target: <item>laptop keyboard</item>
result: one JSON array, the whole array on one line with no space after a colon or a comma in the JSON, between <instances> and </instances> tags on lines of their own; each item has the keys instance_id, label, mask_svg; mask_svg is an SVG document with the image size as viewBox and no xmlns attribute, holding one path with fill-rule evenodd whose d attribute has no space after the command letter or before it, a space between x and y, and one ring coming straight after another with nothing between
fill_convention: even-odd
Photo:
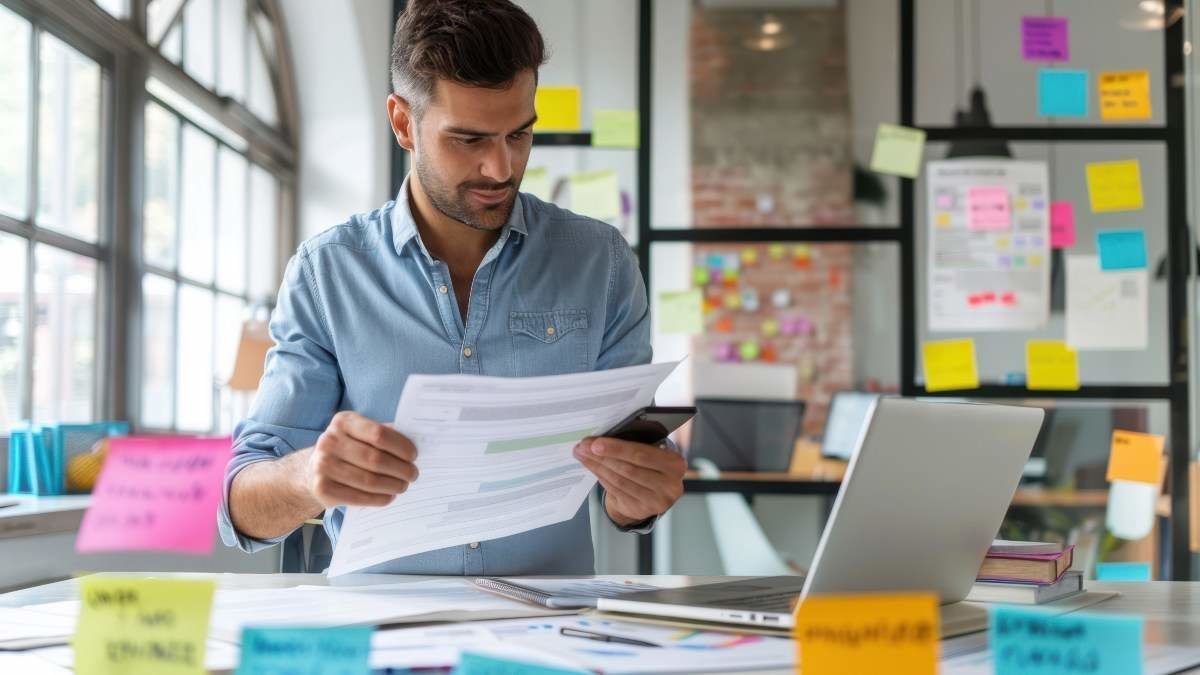
<instances>
[{"instance_id":1,"label":"laptop keyboard","mask_svg":"<svg viewBox=\"0 0 1200 675\"><path fill-rule=\"evenodd\" d=\"M750 609L783 613L792 612L800 595L795 592L788 592L749 596L710 603L714 606L738 609Z\"/></svg>"}]
</instances>

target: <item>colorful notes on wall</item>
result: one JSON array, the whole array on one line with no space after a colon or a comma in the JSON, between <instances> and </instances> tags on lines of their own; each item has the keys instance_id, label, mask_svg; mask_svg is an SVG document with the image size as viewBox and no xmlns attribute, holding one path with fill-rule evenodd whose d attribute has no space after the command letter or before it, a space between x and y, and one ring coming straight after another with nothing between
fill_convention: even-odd
<instances>
[{"instance_id":1,"label":"colorful notes on wall","mask_svg":"<svg viewBox=\"0 0 1200 675\"><path fill-rule=\"evenodd\" d=\"M938 668L939 613L937 596L932 594L911 593L882 595L816 595L807 597L798 608L793 633L805 675L819 675L865 673L889 673L897 675L934 675Z\"/></svg>"},{"instance_id":2,"label":"colorful notes on wall","mask_svg":"<svg viewBox=\"0 0 1200 675\"><path fill-rule=\"evenodd\" d=\"M1106 477L1108 481L1121 480L1159 485L1163 478L1163 455L1165 439L1162 435L1149 434L1122 430L1113 430L1110 455Z\"/></svg>"},{"instance_id":3,"label":"colorful notes on wall","mask_svg":"<svg viewBox=\"0 0 1200 675\"><path fill-rule=\"evenodd\" d=\"M637 148L639 144L639 113L635 110L594 110L593 117L592 146L597 147L622 148Z\"/></svg>"},{"instance_id":4,"label":"colorful notes on wall","mask_svg":"<svg viewBox=\"0 0 1200 675\"><path fill-rule=\"evenodd\" d=\"M1147 252L1144 231L1140 230L1108 230L1097 233L1097 249L1099 253L1100 268L1105 271L1112 271L1145 269L1147 265Z\"/></svg>"},{"instance_id":5,"label":"colorful notes on wall","mask_svg":"<svg viewBox=\"0 0 1200 675\"><path fill-rule=\"evenodd\" d=\"M658 319L658 332L665 335L670 334L697 335L703 331L702 317L703 313L703 297L700 289L696 288L691 290L679 292L664 292L659 294Z\"/></svg>"},{"instance_id":6,"label":"colorful notes on wall","mask_svg":"<svg viewBox=\"0 0 1200 675\"><path fill-rule=\"evenodd\" d=\"M970 188L967 192L967 209L968 227L974 231L983 231L1006 230L1011 229L1011 208L1008 188L1001 186L979 186Z\"/></svg>"},{"instance_id":7,"label":"colorful notes on wall","mask_svg":"<svg viewBox=\"0 0 1200 675\"><path fill-rule=\"evenodd\" d=\"M1028 340L1026 346L1027 388L1031 390L1063 391L1076 390L1080 387L1077 352L1061 340Z\"/></svg>"},{"instance_id":8,"label":"colorful notes on wall","mask_svg":"<svg viewBox=\"0 0 1200 675\"><path fill-rule=\"evenodd\" d=\"M581 92L579 87L561 86L538 86L535 96L535 108L538 118L534 127L534 131L578 131L581 127Z\"/></svg>"},{"instance_id":9,"label":"colorful notes on wall","mask_svg":"<svg viewBox=\"0 0 1200 675\"><path fill-rule=\"evenodd\" d=\"M1069 61L1069 26L1067 18L1046 16L1024 16L1021 22L1021 36L1022 58L1027 61Z\"/></svg>"},{"instance_id":10,"label":"colorful notes on wall","mask_svg":"<svg viewBox=\"0 0 1200 675\"><path fill-rule=\"evenodd\" d=\"M1140 164L1138 160L1122 160L1116 161L1087 163L1086 174L1091 210L1097 213L1141 209L1143 205L1143 195L1140 172Z\"/></svg>"},{"instance_id":11,"label":"colorful notes on wall","mask_svg":"<svg viewBox=\"0 0 1200 675\"><path fill-rule=\"evenodd\" d=\"M85 514L76 543L78 552L154 550L199 554L210 554L214 541L217 511L222 489L225 467L231 455L230 438L145 437L141 438L113 438L89 508Z\"/></svg>"},{"instance_id":12,"label":"colorful notes on wall","mask_svg":"<svg viewBox=\"0 0 1200 675\"><path fill-rule=\"evenodd\" d=\"M890 124L880 124L878 128L870 167L874 172L897 175L914 179L919 175L926 135L924 131Z\"/></svg>"},{"instance_id":13,"label":"colorful notes on wall","mask_svg":"<svg viewBox=\"0 0 1200 675\"><path fill-rule=\"evenodd\" d=\"M1088 89L1089 75L1087 71L1075 70L1041 69L1038 74L1038 114L1047 117L1086 117L1088 113Z\"/></svg>"},{"instance_id":14,"label":"colorful notes on wall","mask_svg":"<svg viewBox=\"0 0 1200 675\"><path fill-rule=\"evenodd\" d=\"M571 175L569 179L571 199L571 210L577 214L601 220L609 220L617 218L621 215L620 192L618 177L615 171L606 169L582 172Z\"/></svg>"},{"instance_id":15,"label":"colorful notes on wall","mask_svg":"<svg viewBox=\"0 0 1200 675\"><path fill-rule=\"evenodd\" d=\"M1013 606L997 606L990 611L989 640L996 675L1046 675L1068 673L1089 673L1093 675L1128 675L1142 672L1143 618L1076 613L1054 616L1044 611Z\"/></svg>"},{"instance_id":16,"label":"colorful notes on wall","mask_svg":"<svg viewBox=\"0 0 1200 675\"><path fill-rule=\"evenodd\" d=\"M551 177L549 171L546 167L531 167L526 169L521 185L521 191L528 193L543 201L548 202L552 201L553 191Z\"/></svg>"},{"instance_id":17,"label":"colorful notes on wall","mask_svg":"<svg viewBox=\"0 0 1200 675\"><path fill-rule=\"evenodd\" d=\"M929 341L924 343L922 351L926 391L933 392L978 389L979 380L974 339L957 339L953 340Z\"/></svg>"},{"instance_id":18,"label":"colorful notes on wall","mask_svg":"<svg viewBox=\"0 0 1200 675\"><path fill-rule=\"evenodd\" d=\"M242 633L241 654L237 675L286 675L297 673L308 675L371 675L369 661L373 626L345 626L312 628L245 628Z\"/></svg>"},{"instance_id":19,"label":"colorful notes on wall","mask_svg":"<svg viewBox=\"0 0 1200 675\"><path fill-rule=\"evenodd\" d=\"M1100 119L1107 120L1143 120L1152 118L1150 95L1150 79L1149 72L1145 70L1125 71L1103 72L1098 75Z\"/></svg>"},{"instance_id":20,"label":"colorful notes on wall","mask_svg":"<svg viewBox=\"0 0 1200 675\"><path fill-rule=\"evenodd\" d=\"M1076 229L1073 203L1069 201L1057 201L1051 203L1050 222L1050 242L1052 248L1072 248L1076 242Z\"/></svg>"},{"instance_id":21,"label":"colorful notes on wall","mask_svg":"<svg viewBox=\"0 0 1200 675\"><path fill-rule=\"evenodd\" d=\"M1144 582L1152 580L1152 572L1150 563L1140 562L1097 562L1096 567L1096 580L1107 582L1117 581L1122 582Z\"/></svg>"},{"instance_id":22,"label":"colorful notes on wall","mask_svg":"<svg viewBox=\"0 0 1200 675\"><path fill-rule=\"evenodd\" d=\"M73 641L76 673L97 675L201 675L207 672L204 666L204 655L214 588L213 581L176 580L96 576L80 579L80 613Z\"/></svg>"}]
</instances>

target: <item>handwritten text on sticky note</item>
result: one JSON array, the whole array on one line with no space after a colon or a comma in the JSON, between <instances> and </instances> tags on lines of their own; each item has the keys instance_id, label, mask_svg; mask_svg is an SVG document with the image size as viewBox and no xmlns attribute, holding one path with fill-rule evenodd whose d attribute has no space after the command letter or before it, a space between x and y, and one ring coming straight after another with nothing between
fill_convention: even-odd
<instances>
[{"instance_id":1,"label":"handwritten text on sticky note","mask_svg":"<svg viewBox=\"0 0 1200 675\"><path fill-rule=\"evenodd\" d=\"M1076 390L1080 388L1077 353L1062 340L1028 340L1026 346L1027 388L1033 390Z\"/></svg>"},{"instance_id":2,"label":"handwritten text on sticky note","mask_svg":"<svg viewBox=\"0 0 1200 675\"><path fill-rule=\"evenodd\" d=\"M639 144L639 116L637 110L594 110L593 115L592 145L596 147L629 148L637 148Z\"/></svg>"},{"instance_id":3,"label":"handwritten text on sticky note","mask_svg":"<svg viewBox=\"0 0 1200 675\"><path fill-rule=\"evenodd\" d=\"M991 610L989 626L989 641L994 660L995 675L1068 675L1088 673L1092 675L1127 675L1142 673L1143 618L1138 617L1102 616L1079 613L1054 616L1047 612L1017 607L999 606Z\"/></svg>"},{"instance_id":4,"label":"handwritten text on sticky note","mask_svg":"<svg viewBox=\"0 0 1200 675\"><path fill-rule=\"evenodd\" d=\"M578 87L562 86L538 86L535 95L535 108L538 119L534 127L535 131L578 131L581 126L581 92Z\"/></svg>"},{"instance_id":5,"label":"handwritten text on sticky note","mask_svg":"<svg viewBox=\"0 0 1200 675\"><path fill-rule=\"evenodd\" d=\"M1162 480L1162 465L1165 440L1162 435L1141 433L1117 429L1113 431L1109 462L1106 477L1107 481L1122 480L1158 485Z\"/></svg>"},{"instance_id":6,"label":"handwritten text on sticky note","mask_svg":"<svg viewBox=\"0 0 1200 675\"><path fill-rule=\"evenodd\" d=\"M245 628L242 634L240 663L236 673L240 675L288 675L299 673L306 675L369 675L371 671L369 660L373 628L369 626L345 626L312 628Z\"/></svg>"},{"instance_id":7,"label":"handwritten text on sticky note","mask_svg":"<svg viewBox=\"0 0 1200 675\"><path fill-rule=\"evenodd\" d=\"M1069 201L1057 201L1051 203L1050 224L1050 243L1052 248L1072 248L1076 242L1076 229L1073 203Z\"/></svg>"},{"instance_id":8,"label":"handwritten text on sticky note","mask_svg":"<svg viewBox=\"0 0 1200 675\"><path fill-rule=\"evenodd\" d=\"M931 392L975 389L979 388L979 382L974 339L958 339L925 342L922 349L924 371L927 391Z\"/></svg>"},{"instance_id":9,"label":"handwritten text on sticky note","mask_svg":"<svg viewBox=\"0 0 1200 675\"><path fill-rule=\"evenodd\" d=\"M98 576L80 580L80 613L73 642L76 672L97 675L199 675L205 673L204 654L214 587L211 581L153 579Z\"/></svg>"},{"instance_id":10,"label":"handwritten text on sticky note","mask_svg":"<svg viewBox=\"0 0 1200 675\"><path fill-rule=\"evenodd\" d=\"M1021 22L1022 56L1025 61L1069 61L1068 19L1063 17L1039 16L1024 16Z\"/></svg>"},{"instance_id":11,"label":"handwritten text on sticky note","mask_svg":"<svg viewBox=\"0 0 1200 675\"><path fill-rule=\"evenodd\" d=\"M1097 233L1097 248L1099 255L1100 268L1104 271L1113 271L1137 269L1145 269L1147 265L1147 252L1144 231L1140 230L1105 230Z\"/></svg>"},{"instance_id":12,"label":"handwritten text on sticky note","mask_svg":"<svg viewBox=\"0 0 1200 675\"><path fill-rule=\"evenodd\" d=\"M871 169L876 172L897 175L914 179L919 175L926 134L921 130L888 124L880 124L878 128L871 163Z\"/></svg>"},{"instance_id":13,"label":"handwritten text on sticky note","mask_svg":"<svg viewBox=\"0 0 1200 675\"><path fill-rule=\"evenodd\" d=\"M1152 115L1150 97L1150 78L1148 70L1132 71L1101 72L1098 78L1100 115L1103 120L1138 120L1149 119Z\"/></svg>"},{"instance_id":14,"label":"handwritten text on sticky note","mask_svg":"<svg viewBox=\"0 0 1200 675\"><path fill-rule=\"evenodd\" d=\"M938 602L936 595L914 593L887 595L814 595L804 600L797 610L793 634L799 652L797 661L803 665L803 672L820 674L889 673L900 675L933 675L937 672L939 627Z\"/></svg>"},{"instance_id":15,"label":"handwritten text on sticky note","mask_svg":"<svg viewBox=\"0 0 1200 675\"><path fill-rule=\"evenodd\" d=\"M1143 205L1143 195L1140 171L1140 164L1138 160L1122 160L1120 161L1087 163L1086 168L1086 175L1091 208L1094 213L1141 209Z\"/></svg>"},{"instance_id":16,"label":"handwritten text on sticky note","mask_svg":"<svg viewBox=\"0 0 1200 675\"><path fill-rule=\"evenodd\" d=\"M215 535L216 515L221 493L225 467L231 455L230 438L142 437L111 439L102 471L93 494L92 504L85 514L76 543L78 552L134 550L154 550L201 554L211 553Z\"/></svg>"},{"instance_id":17,"label":"handwritten text on sticky note","mask_svg":"<svg viewBox=\"0 0 1200 675\"><path fill-rule=\"evenodd\" d=\"M973 230L978 231L1008 230L1011 226L1011 206L1008 189L1002 186L977 186L969 189L967 193L968 227Z\"/></svg>"}]
</instances>

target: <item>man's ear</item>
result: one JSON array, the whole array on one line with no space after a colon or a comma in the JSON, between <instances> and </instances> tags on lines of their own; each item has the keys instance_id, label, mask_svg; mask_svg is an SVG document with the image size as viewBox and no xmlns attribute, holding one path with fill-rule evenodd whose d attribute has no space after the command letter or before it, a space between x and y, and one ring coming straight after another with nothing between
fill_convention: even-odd
<instances>
[{"instance_id":1,"label":"man's ear","mask_svg":"<svg viewBox=\"0 0 1200 675\"><path fill-rule=\"evenodd\" d=\"M417 133L417 121L408 102L396 94L390 94L387 99L387 111L392 130L399 145L410 153L414 150Z\"/></svg>"}]
</instances>

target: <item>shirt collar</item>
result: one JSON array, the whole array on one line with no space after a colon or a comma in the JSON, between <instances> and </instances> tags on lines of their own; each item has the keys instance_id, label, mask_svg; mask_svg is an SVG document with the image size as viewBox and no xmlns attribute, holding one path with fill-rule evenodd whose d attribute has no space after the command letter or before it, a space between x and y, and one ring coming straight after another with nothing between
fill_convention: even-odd
<instances>
[{"instance_id":1,"label":"shirt collar","mask_svg":"<svg viewBox=\"0 0 1200 675\"><path fill-rule=\"evenodd\" d=\"M432 258L421 239L411 208L410 197L410 181L412 177L411 172L405 179L395 199L392 216L393 241L397 253L402 253L404 248L411 240L415 240L424 256L431 262ZM501 232L501 241L506 240L512 231L524 235L528 234L522 199L518 193L511 213Z\"/></svg>"}]
</instances>

